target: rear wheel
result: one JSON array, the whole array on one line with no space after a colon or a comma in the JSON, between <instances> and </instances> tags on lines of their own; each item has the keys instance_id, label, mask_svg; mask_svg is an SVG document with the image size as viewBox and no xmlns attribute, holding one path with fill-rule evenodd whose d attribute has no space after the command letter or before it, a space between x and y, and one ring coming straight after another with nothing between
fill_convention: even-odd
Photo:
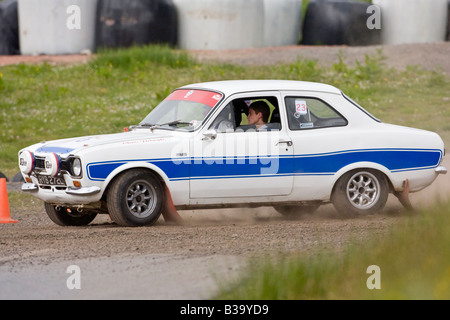
<instances>
[{"instance_id":1,"label":"rear wheel","mask_svg":"<svg viewBox=\"0 0 450 320\"><path fill-rule=\"evenodd\" d=\"M98 213L92 211L86 210L79 212L75 209L65 207L57 206L47 203L43 203L47 214L52 221L58 225L63 226L82 226L87 225L94 220Z\"/></svg>"},{"instance_id":2,"label":"rear wheel","mask_svg":"<svg viewBox=\"0 0 450 320\"><path fill-rule=\"evenodd\" d=\"M132 170L124 173L115 180L108 192L107 204L109 212L113 221L122 226L140 226L153 224L157 221L161 214L165 197L161 182L151 172L144 170Z\"/></svg>"},{"instance_id":3,"label":"rear wheel","mask_svg":"<svg viewBox=\"0 0 450 320\"><path fill-rule=\"evenodd\" d=\"M357 169L349 172L343 175L337 182L332 194L331 201L338 212L346 216L365 215L374 213L383 209L387 200L389 192L389 187L387 179L385 175L379 171L368 169Z\"/></svg>"}]
</instances>

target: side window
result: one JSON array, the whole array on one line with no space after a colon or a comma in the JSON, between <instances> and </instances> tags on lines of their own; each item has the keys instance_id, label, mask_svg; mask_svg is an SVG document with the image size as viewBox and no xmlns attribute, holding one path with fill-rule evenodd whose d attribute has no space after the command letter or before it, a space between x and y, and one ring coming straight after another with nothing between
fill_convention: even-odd
<instances>
[{"instance_id":1,"label":"side window","mask_svg":"<svg viewBox=\"0 0 450 320\"><path fill-rule=\"evenodd\" d=\"M280 130L281 126L279 112L278 99L274 96L260 96L256 97L240 98L231 101L219 114L215 119L209 129L213 129L219 132L226 132L258 131L267 131ZM249 105L257 101L261 101L267 105L269 109L268 118L266 123L263 127L258 129L255 124L249 124L248 119L249 109Z\"/></svg>"},{"instance_id":2,"label":"side window","mask_svg":"<svg viewBox=\"0 0 450 320\"><path fill-rule=\"evenodd\" d=\"M257 97L241 98L233 100L233 104L234 114L236 126L236 131L269 131L280 130L281 127L279 111L278 100L275 96L259 96ZM263 116L263 122L266 124L262 126L258 125L258 129L256 125L249 122L249 106L256 102L259 102L265 105L268 111L267 113L262 110L259 111L266 114L266 116Z\"/></svg>"},{"instance_id":3,"label":"side window","mask_svg":"<svg viewBox=\"0 0 450 320\"><path fill-rule=\"evenodd\" d=\"M344 118L331 107L321 100L315 98L297 97L286 97L285 99L289 128L292 130L300 130L332 127L343 126L347 125L347 120Z\"/></svg>"},{"instance_id":4,"label":"side window","mask_svg":"<svg viewBox=\"0 0 450 320\"><path fill-rule=\"evenodd\" d=\"M233 108L232 103L229 103L219 114L209 128L210 129L214 129L218 132L227 132L234 131L235 128L235 124Z\"/></svg>"}]
</instances>

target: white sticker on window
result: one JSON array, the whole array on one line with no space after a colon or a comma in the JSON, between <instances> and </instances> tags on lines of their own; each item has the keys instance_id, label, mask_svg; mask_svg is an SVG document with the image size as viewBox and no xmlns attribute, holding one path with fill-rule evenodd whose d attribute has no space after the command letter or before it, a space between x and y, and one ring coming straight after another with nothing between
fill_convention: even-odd
<instances>
[{"instance_id":1,"label":"white sticker on window","mask_svg":"<svg viewBox=\"0 0 450 320\"><path fill-rule=\"evenodd\" d=\"M312 122L308 122L310 123L300 123L300 127L301 129L308 128L313 128L314 126Z\"/></svg>"},{"instance_id":2,"label":"white sticker on window","mask_svg":"<svg viewBox=\"0 0 450 320\"><path fill-rule=\"evenodd\" d=\"M307 106L306 101L302 100L295 100L295 107L296 113L299 113L301 115L306 115L307 113Z\"/></svg>"}]
</instances>

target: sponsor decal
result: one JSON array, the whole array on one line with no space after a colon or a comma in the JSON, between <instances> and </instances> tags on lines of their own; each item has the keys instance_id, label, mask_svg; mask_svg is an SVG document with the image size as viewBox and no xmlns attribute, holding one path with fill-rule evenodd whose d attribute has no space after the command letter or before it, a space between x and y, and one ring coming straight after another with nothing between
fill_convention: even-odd
<instances>
[{"instance_id":1,"label":"sponsor decal","mask_svg":"<svg viewBox=\"0 0 450 320\"><path fill-rule=\"evenodd\" d=\"M222 95L216 92L201 90L189 90L181 89L175 91L166 98L166 100L183 100L195 102L204 104L210 106L211 108L215 106L222 97Z\"/></svg>"}]
</instances>

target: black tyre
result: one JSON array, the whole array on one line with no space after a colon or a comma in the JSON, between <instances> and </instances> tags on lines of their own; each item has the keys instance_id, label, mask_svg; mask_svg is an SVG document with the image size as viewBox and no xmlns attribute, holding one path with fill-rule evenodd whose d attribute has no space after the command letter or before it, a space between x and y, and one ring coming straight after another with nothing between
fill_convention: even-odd
<instances>
[{"instance_id":1,"label":"black tyre","mask_svg":"<svg viewBox=\"0 0 450 320\"><path fill-rule=\"evenodd\" d=\"M1 172L0 173L0 178L2 178L6 179L6 182L9 182L9 180L6 175Z\"/></svg>"},{"instance_id":2,"label":"black tyre","mask_svg":"<svg viewBox=\"0 0 450 320\"><path fill-rule=\"evenodd\" d=\"M113 183L108 192L107 199L108 210L113 221L119 225L124 226L141 226L154 224L160 217L165 199L165 195L160 180L147 170L131 170L120 175Z\"/></svg>"},{"instance_id":3,"label":"black tyre","mask_svg":"<svg viewBox=\"0 0 450 320\"><path fill-rule=\"evenodd\" d=\"M87 225L94 220L98 213L87 210L83 210L82 212L79 212L75 209L71 209L69 208L56 206L48 203L44 203L45 210L50 219L56 224L62 226L82 226Z\"/></svg>"},{"instance_id":4,"label":"black tyre","mask_svg":"<svg viewBox=\"0 0 450 320\"><path fill-rule=\"evenodd\" d=\"M310 214L314 212L318 209L320 205L312 204L310 205L280 205L274 206L274 209L278 212L285 217L290 218L297 218L305 214Z\"/></svg>"},{"instance_id":5,"label":"black tyre","mask_svg":"<svg viewBox=\"0 0 450 320\"><path fill-rule=\"evenodd\" d=\"M331 198L333 205L340 214L345 216L368 215L382 210L386 203L389 192L389 187L387 179L385 175L379 171L368 169L357 169L349 172L343 175L336 183Z\"/></svg>"},{"instance_id":6,"label":"black tyre","mask_svg":"<svg viewBox=\"0 0 450 320\"><path fill-rule=\"evenodd\" d=\"M19 172L15 174L11 180L13 182L25 182L25 181L21 173Z\"/></svg>"}]
</instances>

